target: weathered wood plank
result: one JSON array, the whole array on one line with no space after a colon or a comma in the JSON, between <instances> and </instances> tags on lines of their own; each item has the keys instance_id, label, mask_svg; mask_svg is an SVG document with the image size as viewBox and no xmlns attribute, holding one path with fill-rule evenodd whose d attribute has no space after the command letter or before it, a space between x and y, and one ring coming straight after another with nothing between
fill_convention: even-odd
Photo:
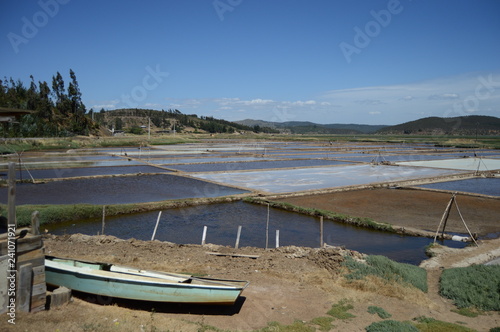
<instances>
[{"instance_id":1,"label":"weathered wood plank","mask_svg":"<svg viewBox=\"0 0 500 332\"><path fill-rule=\"evenodd\" d=\"M32 276L32 265L28 263L29 264L24 264L19 267L18 276L17 302L17 308L21 311L28 312L30 311L31 303Z\"/></svg>"},{"instance_id":2,"label":"weathered wood plank","mask_svg":"<svg viewBox=\"0 0 500 332\"><path fill-rule=\"evenodd\" d=\"M38 236L31 236L17 240L17 253L18 255L32 250L42 248L43 246L43 241L41 235L36 235ZM6 255L8 252L8 247L9 241L5 240L0 242L0 255Z\"/></svg>"},{"instance_id":3,"label":"weathered wood plank","mask_svg":"<svg viewBox=\"0 0 500 332\"><path fill-rule=\"evenodd\" d=\"M43 266L33 267L33 285L35 285L41 283L45 283L45 267Z\"/></svg>"},{"instance_id":4,"label":"weathered wood plank","mask_svg":"<svg viewBox=\"0 0 500 332\"><path fill-rule=\"evenodd\" d=\"M38 256L34 258L28 259L25 257L20 256L18 259L18 264L27 264L29 263L33 265L31 266L40 266L44 265L45 261L45 256Z\"/></svg>"},{"instance_id":5,"label":"weathered wood plank","mask_svg":"<svg viewBox=\"0 0 500 332\"><path fill-rule=\"evenodd\" d=\"M32 296L41 294L45 294L46 292L46 284L44 283L39 283L41 284L32 285Z\"/></svg>"},{"instance_id":6,"label":"weathered wood plank","mask_svg":"<svg viewBox=\"0 0 500 332\"><path fill-rule=\"evenodd\" d=\"M8 281L7 277L8 263L8 256L0 256L0 314L6 313L7 311L7 307L9 299L8 294Z\"/></svg>"},{"instance_id":7,"label":"weathered wood plank","mask_svg":"<svg viewBox=\"0 0 500 332\"><path fill-rule=\"evenodd\" d=\"M255 255L237 254L229 253L211 252L206 252L206 254L220 256L225 256L238 257L242 257L255 259L260 257L259 255Z\"/></svg>"}]
</instances>

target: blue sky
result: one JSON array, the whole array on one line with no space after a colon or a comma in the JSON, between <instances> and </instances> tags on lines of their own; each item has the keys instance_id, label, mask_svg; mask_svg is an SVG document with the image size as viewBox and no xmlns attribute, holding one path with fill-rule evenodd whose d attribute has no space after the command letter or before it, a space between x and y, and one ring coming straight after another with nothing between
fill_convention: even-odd
<instances>
[{"instance_id":1,"label":"blue sky","mask_svg":"<svg viewBox=\"0 0 500 332\"><path fill-rule=\"evenodd\" d=\"M250 118L271 121L310 121L322 123L396 124L429 116L500 115L500 1L426 0L184 0L146 1L116 0L54 0L26 1L4 0L0 2L0 77L20 79L28 86L32 74L36 81L50 81L58 70L68 83L70 67L76 73L87 109L106 110L128 107L163 109L175 108L184 113L211 116L232 121Z\"/></svg>"}]
</instances>

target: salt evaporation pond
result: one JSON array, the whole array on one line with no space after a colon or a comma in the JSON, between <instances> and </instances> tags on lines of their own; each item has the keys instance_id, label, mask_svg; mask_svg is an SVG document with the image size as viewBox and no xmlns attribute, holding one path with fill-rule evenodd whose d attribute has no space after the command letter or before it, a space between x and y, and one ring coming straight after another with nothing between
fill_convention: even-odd
<instances>
[{"instance_id":1,"label":"salt evaporation pond","mask_svg":"<svg viewBox=\"0 0 500 332\"><path fill-rule=\"evenodd\" d=\"M224 171L250 170L255 169L274 169L281 168L304 167L331 165L344 165L348 163L341 161L312 159L310 160L286 160L264 161L258 161L239 163L238 162L232 163L195 164L187 165L172 165L170 168L186 172L201 172Z\"/></svg>"},{"instance_id":2,"label":"salt evaporation pond","mask_svg":"<svg viewBox=\"0 0 500 332\"><path fill-rule=\"evenodd\" d=\"M408 166L430 167L437 168L442 168L462 170L477 171L488 171L500 169L500 160L496 159L476 158L462 158L458 159L437 160L429 161L423 161L401 162L397 164Z\"/></svg>"},{"instance_id":3,"label":"salt evaporation pond","mask_svg":"<svg viewBox=\"0 0 500 332\"><path fill-rule=\"evenodd\" d=\"M377 165L354 165L352 166L341 166L277 170L217 173L199 173L193 174L194 177L226 184L274 193L280 193L348 186L391 181L398 181L423 178L456 174L461 173L458 171L426 168Z\"/></svg>"},{"instance_id":4,"label":"salt evaporation pond","mask_svg":"<svg viewBox=\"0 0 500 332\"><path fill-rule=\"evenodd\" d=\"M426 184L424 185L419 185L418 187L434 189L444 190L465 192L472 193L481 194L493 196L500 196L500 178L474 178L470 179L460 180Z\"/></svg>"},{"instance_id":5,"label":"salt evaporation pond","mask_svg":"<svg viewBox=\"0 0 500 332\"><path fill-rule=\"evenodd\" d=\"M35 180L40 179L68 178L75 177L95 176L114 175L136 174L141 173L165 173L170 171L161 168L150 166L118 166L114 167L93 167L61 168L39 169L29 170L31 171L21 170L16 172L16 179L30 179L32 176ZM3 176L7 179L7 173Z\"/></svg>"},{"instance_id":6,"label":"salt evaporation pond","mask_svg":"<svg viewBox=\"0 0 500 332\"><path fill-rule=\"evenodd\" d=\"M246 191L205 182L194 179L164 174L158 175L124 176L93 179L73 179L61 181L56 181L39 184L25 183L16 185L16 204L20 205L27 204L77 204L81 203L102 205L109 204L141 203L177 199L204 197L215 197L245 193ZM0 203L7 204L7 188L3 186L0 190Z\"/></svg>"},{"instance_id":7,"label":"salt evaporation pond","mask_svg":"<svg viewBox=\"0 0 500 332\"><path fill-rule=\"evenodd\" d=\"M235 202L191 207L187 208L163 210L155 238L154 239L182 244L200 244L204 226L208 226L206 241L213 244L235 246L238 225L243 226L239 246L265 247L267 211L267 207L241 202ZM426 246L434 240L429 238L404 236L384 232L368 230L331 221L324 221L324 240L328 245L343 246L349 249L369 254L383 255L399 262L417 264L427 258L424 251ZM269 236L269 247L274 249L276 229L280 231L280 246L294 245L298 246L319 247L319 231L320 227L318 218L311 217L277 209L270 209ZM106 218L105 234L124 239L133 238L143 240L150 240L158 217L158 212ZM93 236L102 230L101 220L91 220L53 225L44 225L50 232L58 235L80 233ZM467 244L461 242L445 241L444 245L457 248L463 247Z\"/></svg>"}]
</instances>

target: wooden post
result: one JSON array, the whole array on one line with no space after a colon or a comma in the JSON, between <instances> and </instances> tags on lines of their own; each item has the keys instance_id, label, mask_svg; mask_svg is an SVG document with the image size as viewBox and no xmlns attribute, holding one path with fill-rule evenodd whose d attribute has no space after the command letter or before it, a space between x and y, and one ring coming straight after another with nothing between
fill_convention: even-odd
<instances>
[{"instance_id":1,"label":"wooden post","mask_svg":"<svg viewBox=\"0 0 500 332\"><path fill-rule=\"evenodd\" d=\"M162 212L161 210L158 215L156 224L154 230L151 240L152 241L153 241L158 227L160 219Z\"/></svg>"},{"instance_id":2,"label":"wooden post","mask_svg":"<svg viewBox=\"0 0 500 332\"><path fill-rule=\"evenodd\" d=\"M323 216L320 216L320 248L323 248L324 246L324 237L323 235L324 231Z\"/></svg>"},{"instance_id":3,"label":"wooden post","mask_svg":"<svg viewBox=\"0 0 500 332\"><path fill-rule=\"evenodd\" d=\"M442 231L441 238L444 238L444 233L446 225L447 220L449 216L452 205L455 199L455 197L456 193L454 193L451 198L444 212L437 230L434 238L434 242L435 244L441 225L444 221L444 223Z\"/></svg>"},{"instance_id":4,"label":"wooden post","mask_svg":"<svg viewBox=\"0 0 500 332\"><path fill-rule=\"evenodd\" d=\"M267 215L266 230L266 242L265 249L268 249L269 235L269 217L270 205L268 202L267 207L268 207L267 211Z\"/></svg>"},{"instance_id":5,"label":"wooden post","mask_svg":"<svg viewBox=\"0 0 500 332\"><path fill-rule=\"evenodd\" d=\"M15 162L9 162L8 167L8 225L17 227L16 212L15 202L16 190L15 166Z\"/></svg>"},{"instance_id":6,"label":"wooden post","mask_svg":"<svg viewBox=\"0 0 500 332\"><path fill-rule=\"evenodd\" d=\"M280 247L279 246L279 230L276 230L276 248Z\"/></svg>"},{"instance_id":7,"label":"wooden post","mask_svg":"<svg viewBox=\"0 0 500 332\"><path fill-rule=\"evenodd\" d=\"M39 217L39 211L34 211L31 216L31 234L36 235L40 235L39 224L40 226Z\"/></svg>"},{"instance_id":8,"label":"wooden post","mask_svg":"<svg viewBox=\"0 0 500 332\"><path fill-rule=\"evenodd\" d=\"M206 242L207 226L204 226L203 231L202 240L201 245L205 245L206 243Z\"/></svg>"},{"instance_id":9,"label":"wooden post","mask_svg":"<svg viewBox=\"0 0 500 332\"><path fill-rule=\"evenodd\" d=\"M238 226L237 237L235 245L236 250L237 249L239 248L239 244L241 232L242 226L240 226L242 225Z\"/></svg>"},{"instance_id":10,"label":"wooden post","mask_svg":"<svg viewBox=\"0 0 500 332\"><path fill-rule=\"evenodd\" d=\"M105 225L105 206L103 206L102 215L102 227L101 234L104 235Z\"/></svg>"}]
</instances>

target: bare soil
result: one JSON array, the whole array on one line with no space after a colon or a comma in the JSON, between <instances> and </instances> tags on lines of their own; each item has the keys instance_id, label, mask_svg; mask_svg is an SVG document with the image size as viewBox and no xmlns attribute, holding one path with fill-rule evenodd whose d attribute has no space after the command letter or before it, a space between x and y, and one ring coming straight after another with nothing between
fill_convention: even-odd
<instances>
[{"instance_id":1,"label":"bare soil","mask_svg":"<svg viewBox=\"0 0 500 332\"><path fill-rule=\"evenodd\" d=\"M324 316L333 305L344 299L351 300L354 308L349 312L356 316L351 319L333 321L331 331L362 331L372 323L382 319L367 312L368 306L379 306L392 315L391 319L403 321L425 316L483 331L500 326L500 312L488 312L475 318L467 317L451 311L456 309L450 301L441 297L438 292L439 277L444 268L484 263L500 256L500 239L481 240L478 247L473 246L463 249L435 248L436 256L420 264L428 271L429 293L374 279L353 283L347 281L341 276L343 256L349 255L361 260L363 254L335 247L321 248L286 247L269 250L249 247L237 249L212 245L181 245L157 241L122 240L109 236L89 236L80 234L61 236L46 234L44 240L47 254L96 261L102 261L155 270L192 273L220 278L249 280L251 285L242 293L242 298L232 307L176 305L113 300L79 293L74 294L73 301L60 307L33 314L18 313L15 327L7 323L7 318L0 320L0 331L204 331L207 325L226 331L249 331L263 328L273 321L291 325L295 320L307 321ZM412 190L378 190L358 191L285 199L298 205L327 209L352 215L370 217L378 221L390 222L400 226L417 227L429 230L435 229L450 198L449 194L423 192ZM500 231L498 200L460 196L457 199L465 219L474 232L485 234ZM259 255L255 258L210 255L206 252L215 252ZM463 231L461 221L455 225L450 221L449 230Z\"/></svg>"}]
</instances>

